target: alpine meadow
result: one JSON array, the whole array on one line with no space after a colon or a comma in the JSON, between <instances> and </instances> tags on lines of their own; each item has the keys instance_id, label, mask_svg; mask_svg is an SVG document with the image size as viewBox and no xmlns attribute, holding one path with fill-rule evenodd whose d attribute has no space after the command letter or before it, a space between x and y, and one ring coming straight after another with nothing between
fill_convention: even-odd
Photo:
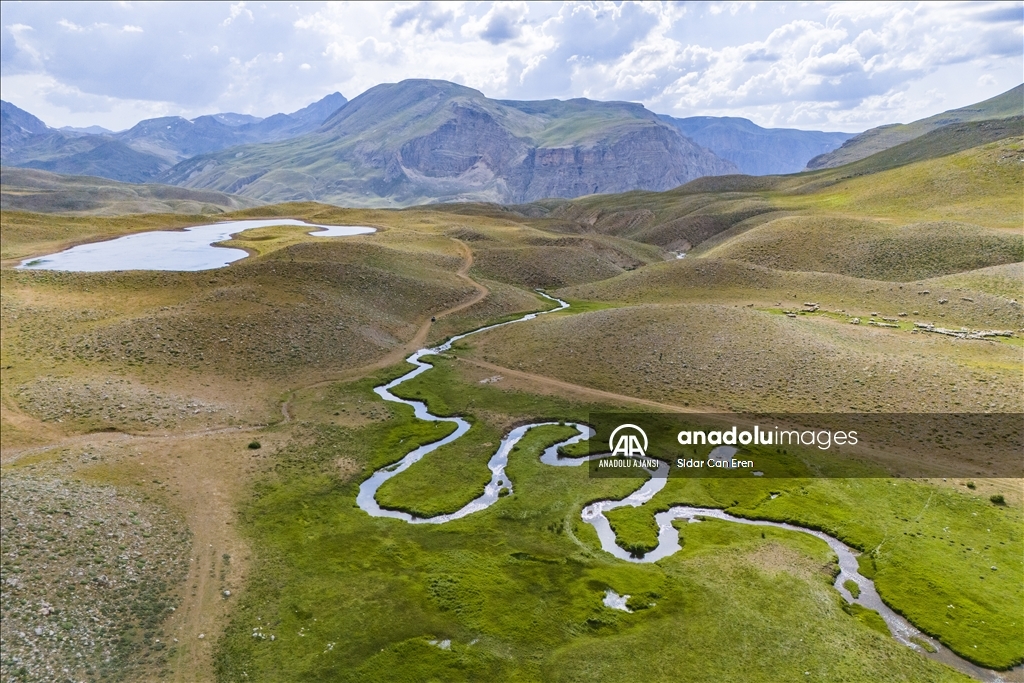
<instances>
[{"instance_id":1,"label":"alpine meadow","mask_svg":"<svg viewBox=\"0 0 1024 683\"><path fill-rule=\"evenodd\" d=\"M1024 681L1024 99L1021 3L809 7L639 3L407 3L259 5L27 6L4 2L0 274L0 477L0 679L5 683L147 681L206 682L817 682ZM968 51L985 25L995 46L945 62L926 50L933 40ZM837 72L839 55L867 54L861 81ZM750 89L800 62L804 80ZM177 59L188 85L149 58ZM972 104L956 83L984 86ZM934 60L905 74L897 60Z\"/></svg>"}]
</instances>

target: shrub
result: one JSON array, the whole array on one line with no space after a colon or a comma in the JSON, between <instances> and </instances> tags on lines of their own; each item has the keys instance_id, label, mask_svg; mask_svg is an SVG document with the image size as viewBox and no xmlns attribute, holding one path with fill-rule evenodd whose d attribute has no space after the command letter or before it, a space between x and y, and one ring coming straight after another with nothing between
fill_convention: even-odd
<instances>
[{"instance_id":1,"label":"shrub","mask_svg":"<svg viewBox=\"0 0 1024 683\"><path fill-rule=\"evenodd\" d=\"M248 444L248 448L253 450L260 449L261 445L259 441L257 440L253 440Z\"/></svg>"},{"instance_id":2,"label":"shrub","mask_svg":"<svg viewBox=\"0 0 1024 683\"><path fill-rule=\"evenodd\" d=\"M1004 496L1001 494L995 494L990 497L990 501L994 504L1000 506L1005 506L1006 502Z\"/></svg>"}]
</instances>

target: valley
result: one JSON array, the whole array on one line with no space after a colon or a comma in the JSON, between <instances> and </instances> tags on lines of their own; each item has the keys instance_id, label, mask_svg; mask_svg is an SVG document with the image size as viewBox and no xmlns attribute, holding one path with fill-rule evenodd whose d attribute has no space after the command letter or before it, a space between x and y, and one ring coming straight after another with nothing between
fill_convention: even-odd
<instances>
[{"instance_id":1,"label":"valley","mask_svg":"<svg viewBox=\"0 0 1024 683\"><path fill-rule=\"evenodd\" d=\"M551 456L587 456L578 428L599 412L1023 413L1024 130L1019 116L952 123L844 165L791 175L680 177L650 190L561 197L543 193L463 197L516 203L458 202L391 208L342 208L317 201L283 202L271 182L242 203L231 187L242 163L221 158L198 182L210 195L171 199L108 185L101 195L70 185L89 205L60 211L65 193L49 176L13 175L21 203L7 204L9 168L4 169L2 297L3 679L48 681L54 671L79 680L585 681L911 681L1022 680L1024 657L1024 490L1019 472L963 464L966 453L946 453L951 475L926 479L898 476L906 463L897 449L864 449L864 463L835 465L845 476L818 476L804 453L786 453L799 477L669 478L641 504L604 512L619 552L637 559L659 547L660 514L686 506L704 521L670 520L680 548L655 562L637 563L611 555L584 514L589 505L628 498L645 480L591 477L586 467L551 466ZM216 243L247 254L226 266L201 270L50 271L16 266L70 248L148 231L206 225L216 219L265 222ZM366 513L365 482L421 449L374 491L377 506L422 518L454 513L479 497L494 477L488 465L512 430L499 485L487 505L443 524L416 524ZM817 531L848 546L886 608L921 632L898 642L877 612L859 603L829 542L785 524ZM296 224L373 227L376 232L329 238ZM407 357L430 345L429 369L413 377ZM531 134L540 146L574 134L537 128ZM502 101L487 113L534 126ZM971 664L958 669L926 656L935 649ZM161 202L156 212L131 213L125 202ZM626 598L627 611L606 606L608 591ZM986 329L1010 335L967 338Z\"/></svg>"}]
</instances>

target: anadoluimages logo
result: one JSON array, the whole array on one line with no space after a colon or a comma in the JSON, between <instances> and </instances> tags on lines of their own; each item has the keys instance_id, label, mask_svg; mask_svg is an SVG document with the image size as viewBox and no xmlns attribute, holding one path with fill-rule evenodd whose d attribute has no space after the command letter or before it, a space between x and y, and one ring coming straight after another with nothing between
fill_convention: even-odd
<instances>
[{"instance_id":1,"label":"anadoluimages logo","mask_svg":"<svg viewBox=\"0 0 1024 683\"><path fill-rule=\"evenodd\" d=\"M645 453L648 446L648 439L644 430L633 424L620 424L613 430L609 438L609 446L612 456L621 455L627 457L645 457ZM627 430L619 436L617 441L616 436L623 430ZM643 438L642 447L638 436Z\"/></svg>"}]
</instances>

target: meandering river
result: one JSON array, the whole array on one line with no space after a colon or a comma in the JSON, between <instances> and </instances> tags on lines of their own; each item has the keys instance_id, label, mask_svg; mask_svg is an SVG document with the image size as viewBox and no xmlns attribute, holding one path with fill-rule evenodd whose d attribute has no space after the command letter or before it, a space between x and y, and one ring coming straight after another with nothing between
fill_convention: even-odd
<instances>
[{"instance_id":1,"label":"meandering river","mask_svg":"<svg viewBox=\"0 0 1024 683\"><path fill-rule=\"evenodd\" d=\"M583 507L581 519L595 529L603 551L627 562L646 563L659 561L681 550L675 521L685 519L691 524L709 519L756 526L768 526L811 535L825 542L837 554L840 571L833 585L847 602L859 604L880 614L896 640L932 659L942 662L979 680L994 683L1005 681L1000 673L979 667L963 659L912 625L883 602L872 581L858 572L857 551L823 532L792 524L736 517L720 509L685 506L675 506L654 516L659 529L658 547L640 557L631 554L616 543L616 536L605 514L609 510L625 506L640 507L665 487L668 464L660 461L658 467L647 470L652 476L630 495L620 500L602 500ZM559 305L544 312L527 314L517 319L484 327L453 337L439 346L417 350L406 360L415 367L409 372L373 390L384 400L411 406L417 418L427 421L454 423L456 430L440 440L420 446L395 463L378 469L359 486L357 505L371 516L393 518L414 524L444 524L483 510L494 504L505 493L512 494L513 483L505 471L512 448L532 429L557 422L538 422L514 428L504 437L488 463L492 475L482 494L453 513L423 518L401 511L381 507L376 500L376 492L384 482L400 474L429 453L456 440L469 431L471 424L459 417L445 417L432 414L424 402L396 397L390 390L433 368L422 358L446 352L460 339L502 326L526 322L544 314L568 308L569 303L540 292L542 296ZM577 423L562 423L577 429L577 434L545 449L540 458L544 464L559 467L580 466L599 455L576 458L559 457L559 448L590 438L595 433L589 426ZM712 451L712 456L730 457L736 449L721 445ZM861 590L855 598L843 584L848 581L854 581ZM919 643L927 642L935 652L928 652ZM625 606L625 599L615 595L617 608L619 599Z\"/></svg>"}]
</instances>

